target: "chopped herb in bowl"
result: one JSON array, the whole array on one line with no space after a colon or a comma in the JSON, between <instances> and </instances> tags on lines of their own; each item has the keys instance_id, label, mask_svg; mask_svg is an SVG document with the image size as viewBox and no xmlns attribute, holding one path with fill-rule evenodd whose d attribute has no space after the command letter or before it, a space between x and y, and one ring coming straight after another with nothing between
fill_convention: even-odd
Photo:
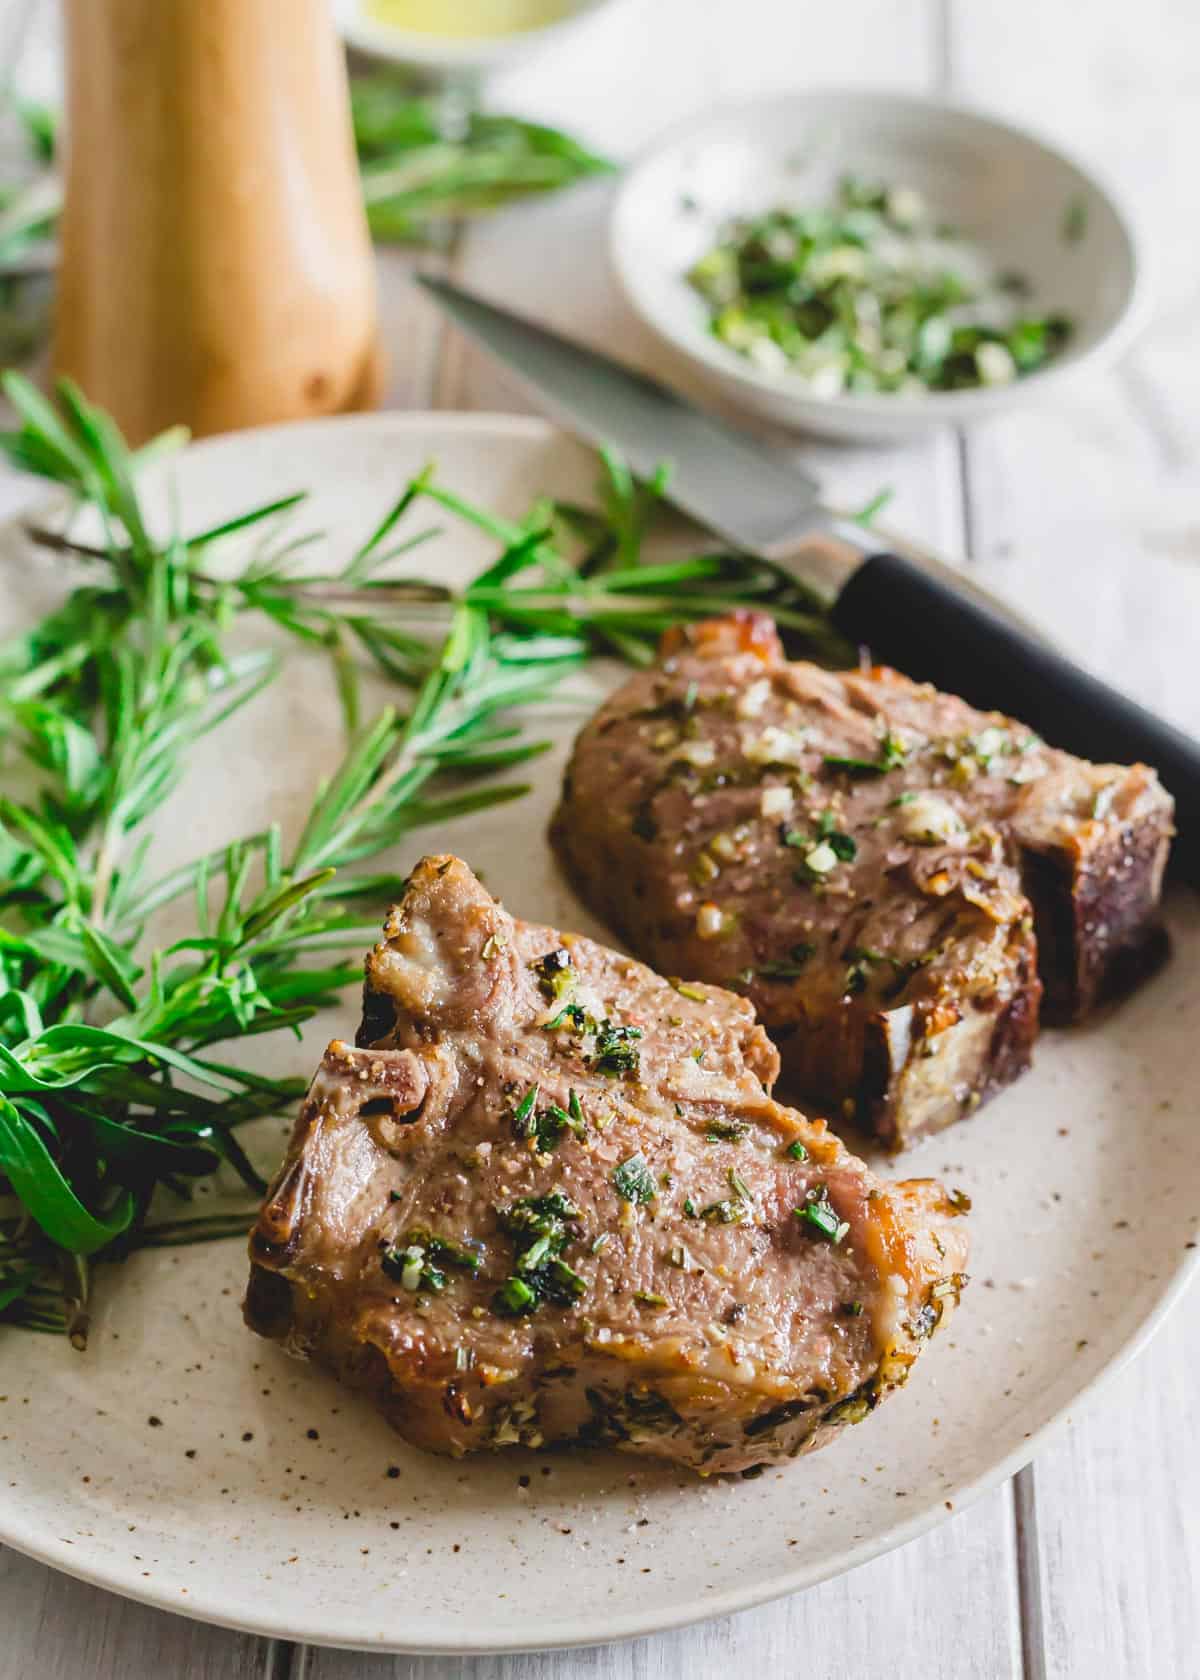
<instances>
[{"instance_id":1,"label":"chopped herb in bowl","mask_svg":"<svg viewBox=\"0 0 1200 1680\"><path fill-rule=\"evenodd\" d=\"M818 396L860 393L912 395L1007 384L1042 367L1066 345L1073 328L1067 315L1031 311L1027 278L997 268L979 246L941 221L920 194L910 187L844 177L831 204L807 209L778 209L727 224L716 243L690 269L687 279L708 303L712 335L764 371L801 379Z\"/></svg>"}]
</instances>

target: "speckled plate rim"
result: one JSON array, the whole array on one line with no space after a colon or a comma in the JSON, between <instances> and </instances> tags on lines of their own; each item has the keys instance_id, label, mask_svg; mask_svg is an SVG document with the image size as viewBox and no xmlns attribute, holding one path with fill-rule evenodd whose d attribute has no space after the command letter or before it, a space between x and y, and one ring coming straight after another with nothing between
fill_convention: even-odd
<instances>
[{"instance_id":1,"label":"speckled plate rim","mask_svg":"<svg viewBox=\"0 0 1200 1680\"><path fill-rule=\"evenodd\" d=\"M1050 1440L1067 1426L1076 1410L1089 1403L1144 1349L1193 1282L1200 1264L1200 1248L1187 1254L1138 1328L1076 1397L983 1475L956 1490L953 1514L937 1499L882 1537L866 1539L816 1566L784 1571L758 1586L741 1587L713 1597L666 1606L658 1616L615 1614L603 1643L614 1643L667 1632L755 1608L851 1571L913 1541L942 1522L950 1521L1027 1465ZM469 1657L584 1648L598 1643L593 1630L572 1639L474 1642L468 1636L451 1642L414 1644L401 1640L384 1639L362 1644L330 1632L326 1625L283 1621L269 1614L253 1617L230 1616L217 1595L207 1598L195 1591L185 1606L171 1590L144 1585L118 1570L92 1569L79 1562L76 1548L45 1542L41 1537L9 1525L0 1506L0 1543L75 1579L160 1610L256 1636L318 1646L381 1653Z\"/></svg>"},{"instance_id":2,"label":"speckled plate rim","mask_svg":"<svg viewBox=\"0 0 1200 1680\"><path fill-rule=\"evenodd\" d=\"M758 1582L743 1584L714 1595L664 1604L659 1612L613 1613L600 1642L592 1624L575 1635L475 1641L467 1634L453 1640L417 1643L387 1636L365 1642L346 1629L331 1629L328 1618L311 1623L294 1616L284 1619L265 1606L261 1614L232 1614L221 1594L195 1589L184 1604L170 1587L150 1583L122 1568L88 1567L76 1545L44 1537L5 1509L0 1494L0 1543L75 1579L157 1609L253 1635L311 1645L385 1653L466 1656L578 1648L648 1636L747 1610L848 1572L916 1538L951 1517L941 1497L929 1499L905 1520L813 1563L779 1571ZM1144 1349L1200 1271L1200 1247L1186 1247L1136 1327L1072 1397L1014 1448L972 1480L954 1484L954 1516L1029 1463L1030 1459ZM479 436L480 441L520 440L543 446L563 435L546 421L522 415L423 412L348 416L239 433L239 440L333 427L432 438L440 431ZM230 434L190 444L188 453L218 451L230 447Z\"/></svg>"},{"instance_id":3,"label":"speckled plate rim","mask_svg":"<svg viewBox=\"0 0 1200 1680\"><path fill-rule=\"evenodd\" d=\"M603 1643L615 1643L670 1631L755 1608L849 1572L920 1537L940 1523L950 1521L1027 1465L1048 1441L1066 1427L1077 1408L1088 1404L1145 1348L1191 1284L1200 1265L1200 1249L1188 1253L1141 1324L1103 1368L1058 1413L1030 1435L1027 1441L974 1481L956 1489L953 1514L937 1499L882 1537L866 1539L816 1566L783 1572L758 1586L737 1588L711 1598L669 1605L657 1616L615 1614ZM117 1570L91 1569L79 1562L76 1550L64 1544L47 1544L38 1536L10 1526L0 1506L0 1543L75 1579L160 1610L256 1636L303 1644L378 1653L469 1657L584 1648L598 1643L594 1631L569 1639L476 1642L467 1637L450 1642L414 1644L385 1638L365 1645L329 1632L327 1625L284 1622L268 1614L255 1617L230 1616L218 1597L194 1593L185 1606L173 1591L143 1585Z\"/></svg>"}]
</instances>

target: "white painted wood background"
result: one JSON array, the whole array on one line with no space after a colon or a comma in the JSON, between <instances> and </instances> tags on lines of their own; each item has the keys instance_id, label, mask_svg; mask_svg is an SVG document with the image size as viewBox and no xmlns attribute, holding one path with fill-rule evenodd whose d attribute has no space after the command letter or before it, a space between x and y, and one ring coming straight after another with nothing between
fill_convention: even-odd
<instances>
[{"instance_id":1,"label":"white painted wood background","mask_svg":"<svg viewBox=\"0 0 1200 1680\"><path fill-rule=\"evenodd\" d=\"M853 503L886 483L896 490L888 520L957 553L1051 626L1077 653L1192 729L1200 728L1200 31L1197 0L1089 0L834 0L633 0L579 41L493 84L493 104L565 123L619 156L632 154L672 120L717 102L799 85L864 84L936 93L1030 123L1106 170L1142 215L1156 282L1155 317L1140 344L1115 373L1095 377L1047 406L903 452L804 450L840 499ZM1150 1347L1019 1476L928 1536L847 1576L772 1606L679 1633L579 1652L463 1662L304 1650L228 1633L126 1603L0 1549L0 1680L585 1680L662 1680L766 1673L820 1680L1185 1679L1200 1674L1200 1323L1191 1297ZM613 292L602 239L608 189L602 185L461 232L448 259L457 277L633 359L653 359ZM381 259L393 406L513 410L522 400L410 294L404 255Z\"/></svg>"}]
</instances>

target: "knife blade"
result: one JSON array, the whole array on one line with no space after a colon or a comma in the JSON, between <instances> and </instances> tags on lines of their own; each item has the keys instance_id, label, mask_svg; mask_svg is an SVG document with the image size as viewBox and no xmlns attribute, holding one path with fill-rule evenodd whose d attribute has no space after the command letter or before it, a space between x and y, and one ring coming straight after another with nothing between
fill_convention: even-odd
<instances>
[{"instance_id":1,"label":"knife blade","mask_svg":"<svg viewBox=\"0 0 1200 1680\"><path fill-rule=\"evenodd\" d=\"M1177 843L1171 860L1178 875L1200 886L1200 743L1072 662L1021 617L933 555L890 538L892 552L878 552L878 538L841 518L821 501L819 484L783 453L697 407L659 382L438 278L422 275L416 278L466 333L512 372L549 416L590 443L619 448L636 476L647 477L665 461L672 467L666 499L735 547L782 565L828 596L832 621L846 637L870 648L873 658L987 708L1012 714L1056 746L1099 762L1144 762L1155 768L1176 802Z\"/></svg>"}]
</instances>

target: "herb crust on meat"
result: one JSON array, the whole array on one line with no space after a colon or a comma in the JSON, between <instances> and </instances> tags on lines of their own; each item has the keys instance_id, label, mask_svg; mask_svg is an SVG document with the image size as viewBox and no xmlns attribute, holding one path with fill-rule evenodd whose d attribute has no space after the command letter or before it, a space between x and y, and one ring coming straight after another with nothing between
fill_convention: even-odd
<instances>
[{"instance_id":1,"label":"herb crust on meat","mask_svg":"<svg viewBox=\"0 0 1200 1680\"><path fill-rule=\"evenodd\" d=\"M749 997L782 1053L788 1089L831 1112L857 1117L896 1149L969 1113L1027 1068L1040 1019L1075 1021L1151 968L1165 949L1159 903L1173 804L1149 767L1090 764L1047 746L1022 725L880 667L843 673L788 661L769 619L739 612L668 633L658 667L634 674L599 710L577 738L552 831L560 855L585 900L654 966L731 987Z\"/></svg>"},{"instance_id":2,"label":"herb crust on meat","mask_svg":"<svg viewBox=\"0 0 1200 1680\"><path fill-rule=\"evenodd\" d=\"M399 1432L419 1446L453 1454L512 1445L606 1444L711 1471L737 1471L811 1450L867 1415L907 1374L965 1284L965 1200L930 1180L886 1183L847 1151L825 1126L771 1099L778 1058L746 1000L709 986L670 982L592 941L512 919L458 859L424 859L368 959L364 1018L357 1048L335 1040L317 1073L252 1238L246 1317L252 1327L370 1392Z\"/></svg>"}]
</instances>

